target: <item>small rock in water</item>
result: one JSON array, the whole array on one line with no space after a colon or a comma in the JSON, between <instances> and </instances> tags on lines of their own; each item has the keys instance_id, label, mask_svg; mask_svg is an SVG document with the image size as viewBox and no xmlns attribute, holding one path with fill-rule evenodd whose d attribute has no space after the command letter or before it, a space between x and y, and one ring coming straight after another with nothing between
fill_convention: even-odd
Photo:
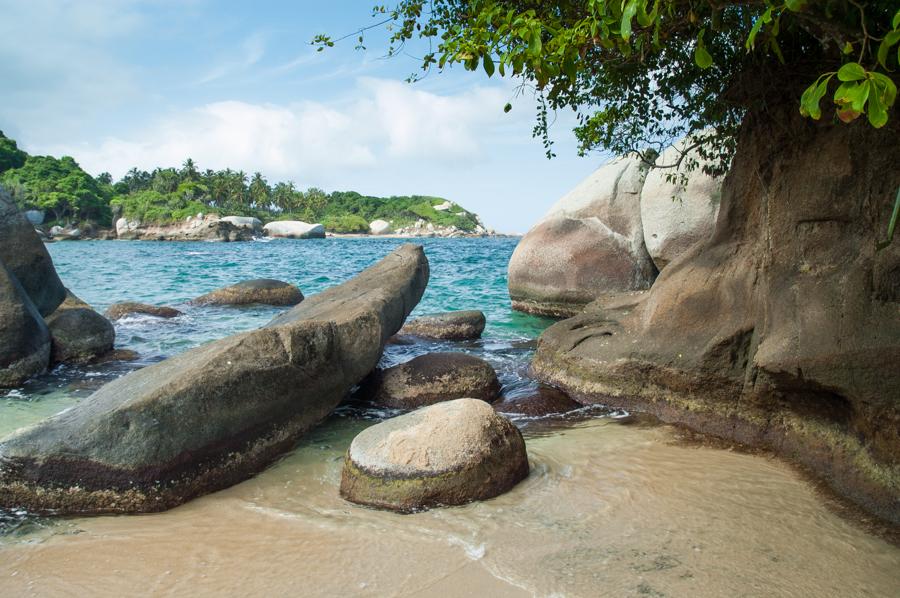
<instances>
[{"instance_id":1,"label":"small rock in water","mask_svg":"<svg viewBox=\"0 0 900 598\"><path fill-rule=\"evenodd\" d=\"M272 279L254 279L218 289L194 299L192 303L202 305L237 305L264 304L276 306L292 306L300 303L304 298L302 292L295 286L285 282Z\"/></svg>"},{"instance_id":2,"label":"small rock in water","mask_svg":"<svg viewBox=\"0 0 900 598\"><path fill-rule=\"evenodd\" d=\"M477 500L492 498L509 490L528 475L529 467L524 439L517 428L483 401L465 398L434 405L388 420L366 429L354 438L345 459L340 489L341 496L352 502L402 512L409 512L442 505L458 505Z\"/></svg>"},{"instance_id":3,"label":"small rock in water","mask_svg":"<svg viewBox=\"0 0 900 598\"><path fill-rule=\"evenodd\" d=\"M540 417L555 414L562 414L582 407L582 405L561 391L551 387L541 386L535 393L524 396L511 398L505 397L495 403L494 407L498 412L512 414L523 415L531 417Z\"/></svg>"},{"instance_id":4,"label":"small rock in water","mask_svg":"<svg viewBox=\"0 0 900 598\"><path fill-rule=\"evenodd\" d=\"M111 322L90 308L73 307L58 310L45 319L51 335L51 362L82 363L88 362L112 350L115 339L115 331Z\"/></svg>"},{"instance_id":5,"label":"small rock in water","mask_svg":"<svg viewBox=\"0 0 900 598\"><path fill-rule=\"evenodd\" d=\"M425 315L406 323L401 330L401 334L413 335L430 338L450 340L463 340L480 338L486 323L484 313L478 310L465 310Z\"/></svg>"},{"instance_id":6,"label":"small rock in water","mask_svg":"<svg viewBox=\"0 0 900 598\"><path fill-rule=\"evenodd\" d=\"M367 383L362 391L375 402L391 408L411 409L460 398L473 398L491 402L499 395L500 385L493 367L484 360L462 353L430 353L415 358L407 362L375 373Z\"/></svg>"},{"instance_id":7,"label":"small rock in water","mask_svg":"<svg viewBox=\"0 0 900 598\"><path fill-rule=\"evenodd\" d=\"M182 312L174 308L163 306L157 306L135 302L126 301L113 304L106 310L105 315L112 320L117 320L133 314L139 314L153 316L163 318L171 318L183 315Z\"/></svg>"}]
</instances>

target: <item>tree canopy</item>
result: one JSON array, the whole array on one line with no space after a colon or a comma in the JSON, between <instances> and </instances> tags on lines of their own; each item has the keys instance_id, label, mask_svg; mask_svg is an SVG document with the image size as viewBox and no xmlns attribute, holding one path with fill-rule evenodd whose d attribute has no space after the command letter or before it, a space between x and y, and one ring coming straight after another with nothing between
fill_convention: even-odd
<instances>
[{"instance_id":1,"label":"tree canopy","mask_svg":"<svg viewBox=\"0 0 900 598\"><path fill-rule=\"evenodd\" d=\"M649 160L678 137L693 136L699 155L712 161L708 169L724 171L734 150L736 132L746 110L790 98L804 115L814 119L833 118L849 122L864 115L872 127L883 127L896 98L895 72L900 60L900 16L896 0L470 0L402 0L391 6L374 7L375 23L352 34L363 48L365 30L387 26L390 55L420 51L422 72L440 70L457 63L472 71L482 69L487 76L516 77L522 90L534 89L539 101L535 134L543 138L549 157L552 153L547 112L569 107L579 115L576 133L582 154L598 147L620 154L639 152ZM320 50L339 41L323 34L313 40ZM830 93L834 111L823 109L821 100Z\"/></svg>"}]
</instances>

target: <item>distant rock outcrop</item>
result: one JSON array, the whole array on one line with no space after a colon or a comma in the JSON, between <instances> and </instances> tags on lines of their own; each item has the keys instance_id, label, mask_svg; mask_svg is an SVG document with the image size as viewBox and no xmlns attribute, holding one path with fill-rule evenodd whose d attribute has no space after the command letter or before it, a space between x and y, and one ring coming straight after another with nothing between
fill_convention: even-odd
<instances>
[{"instance_id":1,"label":"distant rock outcrop","mask_svg":"<svg viewBox=\"0 0 900 598\"><path fill-rule=\"evenodd\" d=\"M369 228L370 234L375 235L379 235L388 234L394 231L390 223L384 220L378 219L373 221L369 224Z\"/></svg>"},{"instance_id":2,"label":"distant rock outcrop","mask_svg":"<svg viewBox=\"0 0 900 598\"><path fill-rule=\"evenodd\" d=\"M267 224L263 227L267 235L271 237L276 237L296 239L325 238L325 227L321 224L311 224L300 221L275 221Z\"/></svg>"},{"instance_id":3,"label":"distant rock outcrop","mask_svg":"<svg viewBox=\"0 0 900 598\"><path fill-rule=\"evenodd\" d=\"M199 214L195 217L188 217L185 221L166 224L154 224L144 225L136 221L120 218L116 223L117 238L125 240L184 241L241 241L252 240L254 232L252 228L236 225L229 221L215 216Z\"/></svg>"}]
</instances>

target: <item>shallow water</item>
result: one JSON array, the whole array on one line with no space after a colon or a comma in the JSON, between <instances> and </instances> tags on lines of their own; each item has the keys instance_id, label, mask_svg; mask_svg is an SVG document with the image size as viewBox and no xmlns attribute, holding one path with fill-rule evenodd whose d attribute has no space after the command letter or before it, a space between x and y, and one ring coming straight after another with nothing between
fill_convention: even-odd
<instances>
[{"instance_id":1,"label":"shallow water","mask_svg":"<svg viewBox=\"0 0 900 598\"><path fill-rule=\"evenodd\" d=\"M480 503L402 516L351 505L337 495L343 453L356 433L389 413L347 405L302 441L293 453L251 480L162 514L49 520L14 512L0 515L0 595L73 595L174 594L178 595L577 596L897 596L900 589L900 550L837 515L807 481L779 460L678 442L676 430L596 408L551 421L521 420L532 467L531 476L506 495ZM185 307L187 316L168 322L140 318L117 325L121 346L141 351L143 364L214 338L266 322L276 310L190 308L181 304L191 297L246 277L274 277L297 283L307 295L345 279L395 247L393 240L329 240L238 244L73 243L50 246L63 281L97 309L125 298ZM526 376L531 342L548 321L511 313L505 289L505 265L515 240L426 240L433 278L417 312L480 307L490 320L484 340L465 344L390 345L383 361L391 364L439 347L459 348L484 356L497 367L507 393L525 393L535 386ZM8 395L0 404L0 426L4 432L75 404L101 382L137 366L119 364L88 369L62 368Z\"/></svg>"}]
</instances>

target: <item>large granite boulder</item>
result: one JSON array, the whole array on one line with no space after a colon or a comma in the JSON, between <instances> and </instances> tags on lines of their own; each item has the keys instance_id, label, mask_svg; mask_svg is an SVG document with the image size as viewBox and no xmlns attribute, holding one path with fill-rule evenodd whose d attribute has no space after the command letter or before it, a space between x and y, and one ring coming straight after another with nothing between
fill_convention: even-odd
<instances>
[{"instance_id":1,"label":"large granite boulder","mask_svg":"<svg viewBox=\"0 0 900 598\"><path fill-rule=\"evenodd\" d=\"M162 318L173 318L183 315L182 312L172 307L151 305L137 302L126 301L113 304L109 306L105 313L106 317L112 320L116 320L124 318L131 315L145 315Z\"/></svg>"},{"instance_id":2,"label":"large granite boulder","mask_svg":"<svg viewBox=\"0 0 900 598\"><path fill-rule=\"evenodd\" d=\"M657 268L661 270L699 241L707 240L712 234L718 212L721 190L721 180L703 173L702 168L707 164L698 156L689 152L682 161L682 165L692 160L697 163L694 170L685 175L683 169L653 168L648 173L641 192L640 209L644 240L648 252ZM682 140L664 151L655 162L659 166L674 166L684 154L688 141Z\"/></svg>"},{"instance_id":3,"label":"large granite boulder","mask_svg":"<svg viewBox=\"0 0 900 598\"><path fill-rule=\"evenodd\" d=\"M258 232L262 231L263 226L261 221L255 217L233 216L227 216L220 219L221 221L230 223L236 227L241 228L250 229L251 231Z\"/></svg>"},{"instance_id":4,"label":"large granite boulder","mask_svg":"<svg viewBox=\"0 0 900 598\"><path fill-rule=\"evenodd\" d=\"M53 312L65 298L66 292L53 266L50 256L31 224L18 210L6 192L0 187L0 260L17 280L41 315L46 316Z\"/></svg>"},{"instance_id":5,"label":"large granite boulder","mask_svg":"<svg viewBox=\"0 0 900 598\"><path fill-rule=\"evenodd\" d=\"M299 221L274 221L267 224L263 227L268 237L276 237L296 239L321 238L325 238L325 227L321 224L312 224Z\"/></svg>"},{"instance_id":6,"label":"large granite boulder","mask_svg":"<svg viewBox=\"0 0 900 598\"><path fill-rule=\"evenodd\" d=\"M194 299L192 303L199 305L239 305L262 304L277 306L293 306L303 301L304 297L301 291L296 286L282 281L271 279L253 279L218 289Z\"/></svg>"},{"instance_id":7,"label":"large granite boulder","mask_svg":"<svg viewBox=\"0 0 900 598\"><path fill-rule=\"evenodd\" d=\"M375 235L382 235L392 233L393 229L390 223L384 220L380 219L376 219L369 224L369 228L370 234Z\"/></svg>"},{"instance_id":8,"label":"large granite boulder","mask_svg":"<svg viewBox=\"0 0 900 598\"><path fill-rule=\"evenodd\" d=\"M328 415L352 387L360 382L379 362L385 341L397 331L421 297L428 280L428 264L421 246L404 245L353 279L310 298L261 328L212 342L114 380L72 408L0 440L0 507L18 507L38 512L75 513L159 511L248 478L291 448L300 436Z\"/></svg>"},{"instance_id":9,"label":"large granite boulder","mask_svg":"<svg viewBox=\"0 0 900 598\"><path fill-rule=\"evenodd\" d=\"M574 315L585 305L603 293L648 289L656 277L656 269L645 247L640 214L640 194L646 171L645 165L637 158L618 158L601 167L553 206L545 217L522 238L510 259L508 284L514 310L556 317Z\"/></svg>"},{"instance_id":10,"label":"large granite boulder","mask_svg":"<svg viewBox=\"0 0 900 598\"><path fill-rule=\"evenodd\" d=\"M463 353L439 352L422 355L404 363L373 373L362 393L378 404L393 408L406 409L415 409L422 406L460 398L475 398L489 402L498 397L501 387L493 367L483 359Z\"/></svg>"},{"instance_id":11,"label":"large granite boulder","mask_svg":"<svg viewBox=\"0 0 900 598\"><path fill-rule=\"evenodd\" d=\"M50 353L50 335L43 319L23 288L0 260L0 387L12 387L18 385L31 376L42 372L48 365Z\"/></svg>"},{"instance_id":12,"label":"large granite boulder","mask_svg":"<svg viewBox=\"0 0 900 598\"><path fill-rule=\"evenodd\" d=\"M115 329L111 322L89 307L62 307L46 318L46 323L52 339L51 361L55 363L87 363L111 351L115 340Z\"/></svg>"},{"instance_id":13,"label":"large granite boulder","mask_svg":"<svg viewBox=\"0 0 900 598\"><path fill-rule=\"evenodd\" d=\"M340 489L341 496L355 503L403 512L411 512L437 506L459 505L476 500L492 498L509 490L528 475L529 467L525 444L520 432L510 421L494 412L490 405L479 400L464 398L423 408L369 427L354 438L345 458Z\"/></svg>"},{"instance_id":14,"label":"large granite boulder","mask_svg":"<svg viewBox=\"0 0 900 598\"><path fill-rule=\"evenodd\" d=\"M410 321L405 324L400 333L428 338L448 340L466 340L480 338L486 324L484 313L479 310L463 310L442 313L425 315Z\"/></svg>"},{"instance_id":15,"label":"large granite boulder","mask_svg":"<svg viewBox=\"0 0 900 598\"><path fill-rule=\"evenodd\" d=\"M900 244L897 239L879 251L900 185L900 119L892 119L884 128L810 124L789 101L749 115L740 132L732 166L723 183L720 212L713 235L664 268L654 286L640 300L598 303L576 317L554 324L541 336L532 367L537 376L580 400L651 413L666 421L678 422L702 431L774 451L820 475L831 488L889 521L900 522Z\"/></svg>"}]
</instances>

